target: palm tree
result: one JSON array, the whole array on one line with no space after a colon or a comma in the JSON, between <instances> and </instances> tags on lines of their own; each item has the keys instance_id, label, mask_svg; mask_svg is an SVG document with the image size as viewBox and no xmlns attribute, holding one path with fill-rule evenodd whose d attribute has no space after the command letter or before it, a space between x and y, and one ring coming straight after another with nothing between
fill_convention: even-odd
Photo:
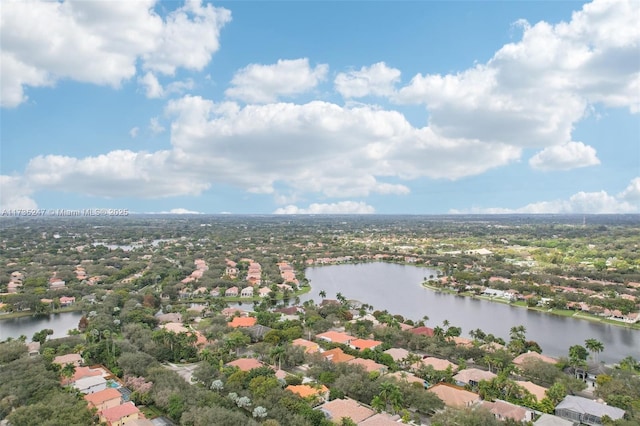
<instances>
[{"instance_id":1,"label":"palm tree","mask_svg":"<svg viewBox=\"0 0 640 426\"><path fill-rule=\"evenodd\" d=\"M60 370L62 376L67 379L65 384L68 384L70 380L73 376L75 373L76 368L74 364L70 363L68 363L64 365L64 367Z\"/></svg>"},{"instance_id":2,"label":"palm tree","mask_svg":"<svg viewBox=\"0 0 640 426\"><path fill-rule=\"evenodd\" d=\"M326 291L322 290L319 293L320 297L324 300L326 297Z\"/></svg>"},{"instance_id":3,"label":"palm tree","mask_svg":"<svg viewBox=\"0 0 640 426\"><path fill-rule=\"evenodd\" d=\"M585 340L585 346L588 351L594 354L595 354L594 359L594 360L597 364L598 360L598 354L604 350L604 346L603 343L595 339L592 338L590 339Z\"/></svg>"}]
</instances>

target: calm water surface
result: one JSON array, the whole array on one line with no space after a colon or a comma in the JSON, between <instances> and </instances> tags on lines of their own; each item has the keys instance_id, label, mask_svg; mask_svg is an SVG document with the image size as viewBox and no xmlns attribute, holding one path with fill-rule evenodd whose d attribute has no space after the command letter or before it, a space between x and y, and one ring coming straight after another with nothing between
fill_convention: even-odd
<instances>
[{"instance_id":1,"label":"calm water surface","mask_svg":"<svg viewBox=\"0 0 640 426\"><path fill-rule=\"evenodd\" d=\"M17 338L21 335L27 336L27 342L30 342L33 334L43 329L50 329L54 330L54 334L48 338L58 338L67 336L69 330L77 328L79 321L82 316L82 312L64 312L66 313L52 314L48 316L30 317L32 316L9 319L3 319L0 314L0 342L8 338L8 337Z\"/></svg>"},{"instance_id":2,"label":"calm water surface","mask_svg":"<svg viewBox=\"0 0 640 426\"><path fill-rule=\"evenodd\" d=\"M604 343L605 351L599 355L599 359L606 362L616 362L629 355L640 358L640 330L636 330L588 321L546 314L500 303L441 293L423 288L421 284L425 277L436 274L435 270L415 266L381 263L336 265L308 268L305 273L312 287L311 292L301 296L301 301L313 299L318 303L321 299L318 292L325 290L327 298L334 299L338 291L348 299L353 299L373 305L375 309L386 310L393 314L400 314L415 321L426 315L430 317L427 326L441 325L445 319L455 326L462 327L462 336L468 336L468 332L477 328L508 340L510 327L523 324L527 331L527 338L539 342L545 354L552 356L567 356L569 346L577 344L584 345L585 339L594 338Z\"/></svg>"}]
</instances>

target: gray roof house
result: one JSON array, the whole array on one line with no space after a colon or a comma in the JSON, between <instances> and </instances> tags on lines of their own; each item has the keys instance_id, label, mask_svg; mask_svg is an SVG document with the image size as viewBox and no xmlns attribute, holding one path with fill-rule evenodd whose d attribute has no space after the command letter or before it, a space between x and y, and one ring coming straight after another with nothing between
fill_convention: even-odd
<instances>
[{"instance_id":1,"label":"gray roof house","mask_svg":"<svg viewBox=\"0 0 640 426\"><path fill-rule=\"evenodd\" d=\"M602 417L606 415L613 420L622 419L626 411L619 408L610 406L593 400L577 396L567 395L564 400L557 405L555 409L555 415L565 419L589 425L598 426L602 424Z\"/></svg>"},{"instance_id":2,"label":"gray roof house","mask_svg":"<svg viewBox=\"0 0 640 426\"><path fill-rule=\"evenodd\" d=\"M107 383L106 379L101 376L89 376L76 380L74 387L84 394L90 394L106 389Z\"/></svg>"}]
</instances>

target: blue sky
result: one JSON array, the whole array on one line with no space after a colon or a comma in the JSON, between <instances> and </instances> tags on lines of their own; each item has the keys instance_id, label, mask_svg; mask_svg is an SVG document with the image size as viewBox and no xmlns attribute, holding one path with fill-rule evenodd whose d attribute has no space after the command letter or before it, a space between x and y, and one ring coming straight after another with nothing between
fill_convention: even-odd
<instances>
[{"instance_id":1,"label":"blue sky","mask_svg":"<svg viewBox=\"0 0 640 426\"><path fill-rule=\"evenodd\" d=\"M4 1L0 22L1 98L0 209L56 209L121 208L132 212L437 214L444 213L640 213L640 29L639 1L462 1L234 2L66 1L55 2Z\"/></svg>"}]
</instances>

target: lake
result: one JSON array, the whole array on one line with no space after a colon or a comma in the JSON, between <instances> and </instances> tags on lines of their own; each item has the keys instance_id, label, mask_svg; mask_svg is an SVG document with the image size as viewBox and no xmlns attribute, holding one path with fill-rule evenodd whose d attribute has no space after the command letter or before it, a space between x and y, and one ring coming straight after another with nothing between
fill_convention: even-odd
<instances>
[{"instance_id":1,"label":"lake","mask_svg":"<svg viewBox=\"0 0 640 426\"><path fill-rule=\"evenodd\" d=\"M54 330L54 334L48 338L58 338L67 336L69 330L77 328L79 321L83 314L77 311L67 312L36 317L29 316L7 319L3 319L0 314L0 341L6 340L8 337L17 338L21 335L27 336L27 342L30 342L33 334L43 329L50 329Z\"/></svg>"},{"instance_id":2,"label":"lake","mask_svg":"<svg viewBox=\"0 0 640 426\"><path fill-rule=\"evenodd\" d=\"M425 325L434 327L447 320L454 326L462 327L462 336L468 336L469 331L479 328L486 333L491 333L508 341L510 328L519 325L525 325L527 339L537 341L545 354L552 356L568 356L568 347L578 344L584 345L585 339L594 338L603 343L605 351L599 354L599 359L608 363L617 362L629 355L640 359L640 331L627 328L572 318L558 316L500 303L432 291L421 286L425 277L438 274L435 270L417 266L383 263L337 265L307 268L306 273L312 288L311 292L300 296L301 301L312 299L319 303L321 299L318 292L325 290L328 299L335 299L337 292L341 293L348 299L354 299L371 305L378 310L387 310L392 314L398 314L418 322L425 315L430 318Z\"/></svg>"}]
</instances>

